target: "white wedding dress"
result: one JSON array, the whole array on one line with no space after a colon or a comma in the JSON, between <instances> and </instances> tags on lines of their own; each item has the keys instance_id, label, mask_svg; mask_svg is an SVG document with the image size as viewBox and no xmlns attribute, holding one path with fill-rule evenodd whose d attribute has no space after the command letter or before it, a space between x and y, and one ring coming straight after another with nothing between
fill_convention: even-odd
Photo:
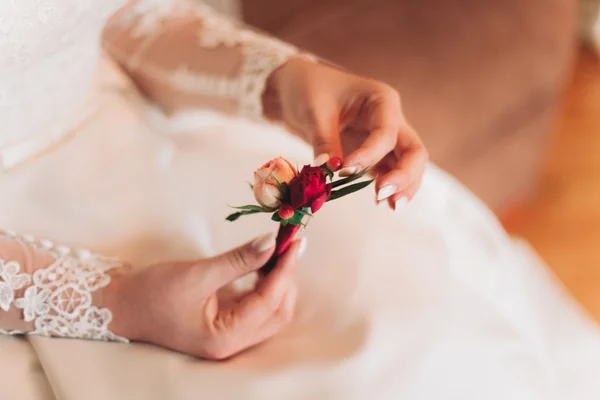
<instances>
[{"instance_id":1,"label":"white wedding dress","mask_svg":"<svg viewBox=\"0 0 600 400\"><path fill-rule=\"evenodd\" d=\"M0 398L5 399L367 399L600 399L600 332L527 246L508 237L489 210L462 186L435 167L429 165L421 191L407 208L397 213L373 205L373 193L366 190L324 208L304 232L310 243L299 268L299 303L295 322L273 339L224 363L207 362L147 345L47 338L39 335L0 337ZM234 50L243 53L235 68L213 66L201 74L194 65L170 69L169 57L115 48L110 53L128 69L142 68L147 79L156 78L231 114L237 110L248 119L195 109L169 118L152 108L127 77L101 49L101 32L108 20L123 5L123 0L2 0L0 10L0 228L123 259L141 265L162 260L212 256L276 227L268 218L248 217L233 224L226 222L227 204L252 202L246 183L258 165L279 154L302 163L312 160L312 150L280 128L254 121L260 113L260 97L266 75L284 61L293 48L248 32L237 31L201 6L192 13L205 29L198 37L198 54ZM128 40L147 50L152 47L165 19L188 18L191 8L166 0L140 2L117 19L115 29L127 30ZM0 274L0 284L11 286L5 275ZM27 298L18 304L27 311Z\"/></svg>"}]
</instances>

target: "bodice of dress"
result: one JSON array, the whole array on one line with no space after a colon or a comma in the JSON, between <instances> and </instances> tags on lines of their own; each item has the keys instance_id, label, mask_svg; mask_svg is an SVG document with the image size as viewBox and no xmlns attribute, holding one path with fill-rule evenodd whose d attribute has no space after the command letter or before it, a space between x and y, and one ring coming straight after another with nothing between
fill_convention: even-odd
<instances>
[{"instance_id":1,"label":"bodice of dress","mask_svg":"<svg viewBox=\"0 0 600 400\"><path fill-rule=\"evenodd\" d=\"M0 133L0 173L56 144L83 123L95 108L100 76L98 72L103 46L147 96L168 111L175 109L209 107L253 117L262 116L262 95L269 74L297 52L293 47L238 26L196 0L3 0L0 4L0 118L2 126Z\"/></svg>"},{"instance_id":2,"label":"bodice of dress","mask_svg":"<svg viewBox=\"0 0 600 400\"><path fill-rule=\"evenodd\" d=\"M78 119L84 118L98 65L98 60L101 50L100 44L101 32L108 18L123 4L124 0L3 0L0 4L0 119L2 123L0 138L0 148L21 143L32 135L36 135L43 131L46 136L58 135L78 123Z\"/></svg>"}]
</instances>

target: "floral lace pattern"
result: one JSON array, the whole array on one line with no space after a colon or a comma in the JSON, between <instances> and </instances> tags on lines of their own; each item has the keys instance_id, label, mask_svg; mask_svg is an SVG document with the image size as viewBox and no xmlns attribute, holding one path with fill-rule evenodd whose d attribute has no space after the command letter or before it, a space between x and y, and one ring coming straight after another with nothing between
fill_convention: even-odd
<instances>
[{"instance_id":1,"label":"floral lace pattern","mask_svg":"<svg viewBox=\"0 0 600 400\"><path fill-rule=\"evenodd\" d=\"M19 273L21 268L19 264L15 262L6 262L0 259L0 310L8 311L14 300L14 292L24 287L30 283L31 279L29 275Z\"/></svg>"},{"instance_id":2,"label":"floral lace pattern","mask_svg":"<svg viewBox=\"0 0 600 400\"><path fill-rule=\"evenodd\" d=\"M3 334L32 334L56 337L63 337L128 342L125 338L118 337L109 331L108 326L112 319L110 310L97 308L92 303L92 294L110 283L108 271L121 265L117 260L96 256L85 250L73 251L67 247L57 246L46 240L36 240L30 236L19 236L11 232L0 232L0 236L21 242L37 251L47 252L56 259L49 267L35 271L31 276L20 272L21 266L15 261L0 260L0 308L6 312L12 306L23 311L23 321L34 323L35 329L29 332L0 330ZM25 288L22 298L15 298L16 291Z\"/></svg>"},{"instance_id":3,"label":"floral lace pattern","mask_svg":"<svg viewBox=\"0 0 600 400\"><path fill-rule=\"evenodd\" d=\"M202 20L202 27L197 34L199 47L207 49L222 47L238 49L243 56L243 61L237 77L231 78L194 72L186 64L172 70L151 66L144 62L143 54L138 53L124 61L128 66L134 69L141 65L149 76L167 83L180 92L238 100L239 114L254 119L263 118L262 97L268 76L276 69L285 63L291 55L298 54L293 46L239 27L232 21L223 17L204 4L187 0L140 0L119 21L119 25L128 26L132 37L150 40L161 34L160 24L167 20L185 17L194 17ZM151 45L143 45L139 47L145 52L151 51Z\"/></svg>"}]
</instances>

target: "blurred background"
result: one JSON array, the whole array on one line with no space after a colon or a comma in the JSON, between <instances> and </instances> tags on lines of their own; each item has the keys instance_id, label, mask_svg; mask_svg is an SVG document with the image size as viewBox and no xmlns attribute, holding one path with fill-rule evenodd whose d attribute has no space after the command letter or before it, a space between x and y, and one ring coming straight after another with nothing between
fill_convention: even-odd
<instances>
[{"instance_id":1,"label":"blurred background","mask_svg":"<svg viewBox=\"0 0 600 400\"><path fill-rule=\"evenodd\" d=\"M498 215L510 233L525 238L539 251L568 289L595 318L600 322L600 63L597 56L600 45L599 0L224 0L205 0L221 10L273 35L356 72L386 81L400 90L408 118L422 135L433 160L458 178L485 201Z\"/></svg>"}]
</instances>

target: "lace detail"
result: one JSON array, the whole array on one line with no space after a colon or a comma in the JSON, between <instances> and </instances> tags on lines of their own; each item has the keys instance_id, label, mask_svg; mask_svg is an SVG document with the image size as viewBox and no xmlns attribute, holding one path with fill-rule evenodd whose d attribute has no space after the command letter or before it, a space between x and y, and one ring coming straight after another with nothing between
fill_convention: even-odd
<instances>
[{"instance_id":1,"label":"lace detail","mask_svg":"<svg viewBox=\"0 0 600 400\"><path fill-rule=\"evenodd\" d=\"M48 336L127 342L127 339L119 337L109 331L108 326L113 318L109 309L100 309L92 305L92 294L110 283L110 277L106 272L122 265L117 259L96 256L85 250L74 251L64 246L56 246L49 240L37 240L27 235L19 236L11 232L0 232L0 236L12 239L32 248L52 255L56 259L49 267L35 271L32 276L20 272L21 267L17 262L0 260L0 307L7 312L12 304L15 308L23 310L23 321L34 323L35 330L25 332L0 330L3 334L32 334ZM15 299L15 292L26 287L23 296Z\"/></svg>"},{"instance_id":2,"label":"lace detail","mask_svg":"<svg viewBox=\"0 0 600 400\"><path fill-rule=\"evenodd\" d=\"M239 47L243 53L245 61L242 65L238 79L240 99L240 113L246 116L256 118L262 117L263 113L262 104L262 97L268 76L275 70L285 63L291 55L297 54L297 50L293 46L246 29L240 29L234 25L232 21L221 18L207 7L204 11L204 30L199 36L199 45L206 48L215 48L220 46L231 47Z\"/></svg>"},{"instance_id":3,"label":"lace detail","mask_svg":"<svg viewBox=\"0 0 600 400\"><path fill-rule=\"evenodd\" d=\"M236 78L230 78L194 71L182 59L182 65L172 69L163 68L148 62L148 56L152 54L152 44L145 43L140 46L140 51L134 55L121 60L131 69L142 69L146 76L169 84L172 88L187 94L237 100L239 113L244 116L255 119L263 118L262 97L268 76L287 61L291 55L298 54L297 49L290 45L237 26L233 21L223 17L206 5L185 0L140 0L118 21L119 26L129 26L131 37L151 41L162 33L161 25L170 20L196 18L202 21L202 28L196 33L199 47L205 49L229 48L240 52L243 57L242 64Z\"/></svg>"},{"instance_id":4,"label":"lace detail","mask_svg":"<svg viewBox=\"0 0 600 400\"><path fill-rule=\"evenodd\" d=\"M184 17L197 14L201 6L184 1L176 0L137 0L135 4L120 21L120 24L125 27L132 26L131 35L136 38L147 36L153 33L160 32L159 26L162 21L169 19Z\"/></svg>"},{"instance_id":5,"label":"lace detail","mask_svg":"<svg viewBox=\"0 0 600 400\"><path fill-rule=\"evenodd\" d=\"M5 311L8 311L14 300L14 292L24 287L29 284L31 280L29 276L25 274L19 274L20 270L20 265L15 262L6 262L0 259L0 308Z\"/></svg>"}]
</instances>

